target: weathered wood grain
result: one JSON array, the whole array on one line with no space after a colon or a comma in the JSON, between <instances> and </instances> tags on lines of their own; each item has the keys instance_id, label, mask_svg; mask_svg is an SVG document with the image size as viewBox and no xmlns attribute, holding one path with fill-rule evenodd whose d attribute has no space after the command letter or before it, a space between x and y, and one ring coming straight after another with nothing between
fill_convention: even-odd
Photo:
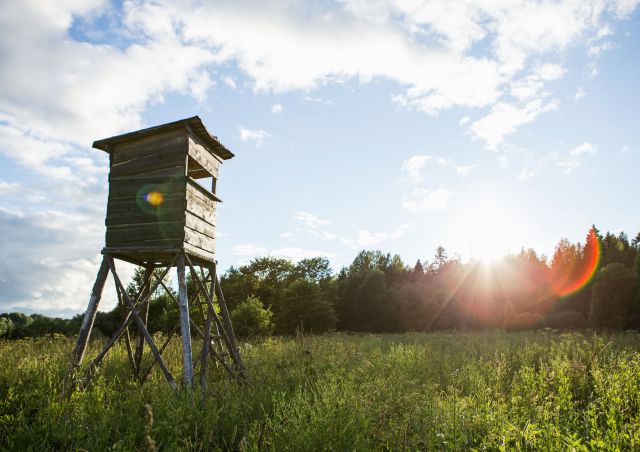
<instances>
[{"instance_id":1,"label":"weathered wood grain","mask_svg":"<svg viewBox=\"0 0 640 452\"><path fill-rule=\"evenodd\" d=\"M115 153L128 149L154 142L163 140L169 138L182 135L186 136L187 132L185 128L178 128L158 133L140 138L127 141L119 143L113 145L112 152Z\"/></svg>"},{"instance_id":2,"label":"weathered wood grain","mask_svg":"<svg viewBox=\"0 0 640 452\"><path fill-rule=\"evenodd\" d=\"M182 236L182 222L176 221L172 222L167 222L151 224L116 226L107 227L106 238L107 243L118 243L135 242L149 240L155 240L173 238Z\"/></svg>"},{"instance_id":3,"label":"weathered wood grain","mask_svg":"<svg viewBox=\"0 0 640 452\"><path fill-rule=\"evenodd\" d=\"M185 164L179 166L156 170L136 174L132 175L121 176L115 177L110 174L109 177L109 181L110 183L116 180L120 181L127 180L142 179L165 178L168 180L175 177L185 176Z\"/></svg>"},{"instance_id":4,"label":"weathered wood grain","mask_svg":"<svg viewBox=\"0 0 640 452\"><path fill-rule=\"evenodd\" d=\"M194 257L203 261L208 264L215 262L215 256L213 251L205 250L193 245L187 243L183 243L183 248L186 253Z\"/></svg>"},{"instance_id":5,"label":"weathered wood grain","mask_svg":"<svg viewBox=\"0 0 640 452\"><path fill-rule=\"evenodd\" d=\"M214 252L215 246L215 240L197 231L191 229L185 226L185 234L184 239L185 243L188 243L205 251Z\"/></svg>"},{"instance_id":6,"label":"weathered wood grain","mask_svg":"<svg viewBox=\"0 0 640 452\"><path fill-rule=\"evenodd\" d=\"M221 201L219 197L210 191L210 190L194 180L190 176L187 179L187 193L195 196L199 198L208 204L211 204L214 208L216 203Z\"/></svg>"},{"instance_id":7,"label":"weathered wood grain","mask_svg":"<svg viewBox=\"0 0 640 452\"><path fill-rule=\"evenodd\" d=\"M181 221L186 212L181 208L175 208L171 209L159 209L157 214L151 214L141 210L107 212L107 216L105 222L106 226L153 223L172 221Z\"/></svg>"},{"instance_id":8,"label":"weathered wood grain","mask_svg":"<svg viewBox=\"0 0 640 452\"><path fill-rule=\"evenodd\" d=\"M110 177L115 178L134 175L169 168L174 168L185 164L185 157L183 153L175 150L170 150L156 153L132 160L116 165L112 165L110 169Z\"/></svg>"},{"instance_id":9,"label":"weathered wood grain","mask_svg":"<svg viewBox=\"0 0 640 452\"><path fill-rule=\"evenodd\" d=\"M149 186L156 186L163 194L178 193L184 192L186 182L184 177L180 177L167 180L166 176L161 178L148 178L139 180L135 179L129 180L114 180L109 185L109 198L110 200L123 197L131 196L135 197L142 188Z\"/></svg>"},{"instance_id":10,"label":"weathered wood grain","mask_svg":"<svg viewBox=\"0 0 640 452\"><path fill-rule=\"evenodd\" d=\"M218 175L220 161L209 151L198 142L194 141L193 137L189 135L189 141L188 152L190 157L196 161L214 177L217 179Z\"/></svg>"},{"instance_id":11,"label":"weathered wood grain","mask_svg":"<svg viewBox=\"0 0 640 452\"><path fill-rule=\"evenodd\" d=\"M209 146L203 144L196 136L192 131L188 135L189 143L189 147L201 152L207 153L220 163L224 161L221 156L217 154L215 150Z\"/></svg>"},{"instance_id":12,"label":"weathered wood grain","mask_svg":"<svg viewBox=\"0 0 640 452\"><path fill-rule=\"evenodd\" d=\"M198 217L194 215L189 212L186 212L185 221L185 226L206 236L212 239L215 239L215 225L212 225Z\"/></svg>"},{"instance_id":13,"label":"weathered wood grain","mask_svg":"<svg viewBox=\"0 0 640 452\"><path fill-rule=\"evenodd\" d=\"M152 142L142 145L121 150L112 154L112 165L116 165L126 161L139 158L167 150L177 150L182 149L182 155L186 154L187 150L187 140L186 135L180 135Z\"/></svg>"},{"instance_id":14,"label":"weathered wood grain","mask_svg":"<svg viewBox=\"0 0 640 452\"><path fill-rule=\"evenodd\" d=\"M176 193L163 194L162 203L156 207L149 205L143 200L138 201L135 196L130 196L118 198L110 199L107 206L107 214L118 212L124 212L139 211L142 209L141 204L147 209L170 209L177 208L184 209L185 201L185 196L183 192Z\"/></svg>"}]
</instances>

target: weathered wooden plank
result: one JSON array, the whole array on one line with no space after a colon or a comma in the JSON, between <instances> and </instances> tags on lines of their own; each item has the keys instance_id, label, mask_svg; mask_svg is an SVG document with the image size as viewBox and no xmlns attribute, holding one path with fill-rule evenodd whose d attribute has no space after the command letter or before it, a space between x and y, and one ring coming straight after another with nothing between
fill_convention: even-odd
<instances>
[{"instance_id":1,"label":"weathered wooden plank","mask_svg":"<svg viewBox=\"0 0 640 452\"><path fill-rule=\"evenodd\" d=\"M217 224L217 219L216 212L215 208L206 205L198 198L194 196L188 196L186 200L186 210L196 216L202 219L206 222L214 226Z\"/></svg>"},{"instance_id":2,"label":"weathered wooden plank","mask_svg":"<svg viewBox=\"0 0 640 452\"><path fill-rule=\"evenodd\" d=\"M215 245L214 239L211 238L199 232L189 228L185 227L184 232L185 230L184 240L185 242L207 251L214 252Z\"/></svg>"},{"instance_id":3,"label":"weathered wooden plank","mask_svg":"<svg viewBox=\"0 0 640 452\"><path fill-rule=\"evenodd\" d=\"M183 247L186 253L197 258L209 263L213 263L215 260L214 250L205 250L191 244L187 243L183 243Z\"/></svg>"},{"instance_id":4,"label":"weathered wooden plank","mask_svg":"<svg viewBox=\"0 0 640 452\"><path fill-rule=\"evenodd\" d=\"M118 165L112 165L110 169L110 176L114 178L148 172L168 168L173 168L185 164L186 158L181 152L174 150L170 150L149 155L122 163Z\"/></svg>"},{"instance_id":5,"label":"weathered wooden plank","mask_svg":"<svg viewBox=\"0 0 640 452\"><path fill-rule=\"evenodd\" d=\"M148 136L119 143L113 145L113 153L119 152L123 150L139 146L173 137L182 135L186 136L187 132L185 128L178 128L162 132Z\"/></svg>"},{"instance_id":6,"label":"weathered wooden plank","mask_svg":"<svg viewBox=\"0 0 640 452\"><path fill-rule=\"evenodd\" d=\"M187 187L191 187L187 190L197 196L204 201L208 201L209 204L214 203L221 202L221 199L210 190L194 180L190 176L187 179Z\"/></svg>"},{"instance_id":7,"label":"weathered wooden plank","mask_svg":"<svg viewBox=\"0 0 640 452\"><path fill-rule=\"evenodd\" d=\"M157 214L151 214L142 210L120 211L108 211L105 222L106 226L111 226L133 224L138 224L153 223L171 221L181 221L185 213L182 208L173 208L171 209L159 209Z\"/></svg>"},{"instance_id":8,"label":"weathered wooden plank","mask_svg":"<svg viewBox=\"0 0 640 452\"><path fill-rule=\"evenodd\" d=\"M159 178L150 178L138 180L137 179L129 180L114 180L109 185L109 199L131 196L135 196L143 187L152 186L163 194L178 193L184 192L186 180L180 177L175 179Z\"/></svg>"},{"instance_id":9,"label":"weathered wooden plank","mask_svg":"<svg viewBox=\"0 0 640 452\"><path fill-rule=\"evenodd\" d=\"M205 148L190 135L189 140L188 152L190 157L196 161L214 177L217 179L219 170L219 160L214 157L214 155Z\"/></svg>"},{"instance_id":10,"label":"weathered wooden plank","mask_svg":"<svg viewBox=\"0 0 640 452\"><path fill-rule=\"evenodd\" d=\"M138 199L134 196L132 196L110 199L107 206L107 214L114 212L120 212L146 210L150 212L156 212L165 209L175 209L177 208L184 209L185 201L183 192L178 192L176 193L163 194L161 203L156 206L153 206L144 199Z\"/></svg>"},{"instance_id":11,"label":"weathered wooden plank","mask_svg":"<svg viewBox=\"0 0 640 452\"><path fill-rule=\"evenodd\" d=\"M124 149L113 153L112 156L112 165L116 165L126 161L139 158L166 150L183 149L182 154L186 154L187 150L187 140L186 135L180 135L157 141L152 142L131 148Z\"/></svg>"},{"instance_id":12,"label":"weathered wooden plank","mask_svg":"<svg viewBox=\"0 0 640 452\"><path fill-rule=\"evenodd\" d=\"M186 212L185 221L186 228L187 227L205 235L215 240L215 226L208 223L202 219L194 215L189 212Z\"/></svg>"},{"instance_id":13,"label":"weathered wooden plank","mask_svg":"<svg viewBox=\"0 0 640 452\"><path fill-rule=\"evenodd\" d=\"M173 238L182 236L182 222L165 222L161 223L137 225L117 226L112 226L107 228L106 237L106 242L119 242L123 243L130 242L137 242L145 240L153 240Z\"/></svg>"},{"instance_id":14,"label":"weathered wooden plank","mask_svg":"<svg viewBox=\"0 0 640 452\"><path fill-rule=\"evenodd\" d=\"M214 149L210 147L205 145L192 133L188 133L189 143L189 147L192 147L200 152L204 152L210 155L220 163L224 163L222 157L217 154Z\"/></svg>"},{"instance_id":15,"label":"weathered wooden plank","mask_svg":"<svg viewBox=\"0 0 640 452\"><path fill-rule=\"evenodd\" d=\"M209 207L209 208L214 209L217 207L217 202L206 189L196 182L188 178L187 177L186 192L187 197L191 196L196 197L203 203Z\"/></svg>"},{"instance_id":16,"label":"weathered wooden plank","mask_svg":"<svg viewBox=\"0 0 640 452\"><path fill-rule=\"evenodd\" d=\"M185 165L181 165L183 166L179 166L163 169L150 171L148 172L131 175L114 177L110 173L109 178L110 183L117 179L119 181L124 180L145 179L160 178L164 177L168 180L174 177L185 177Z\"/></svg>"}]
</instances>

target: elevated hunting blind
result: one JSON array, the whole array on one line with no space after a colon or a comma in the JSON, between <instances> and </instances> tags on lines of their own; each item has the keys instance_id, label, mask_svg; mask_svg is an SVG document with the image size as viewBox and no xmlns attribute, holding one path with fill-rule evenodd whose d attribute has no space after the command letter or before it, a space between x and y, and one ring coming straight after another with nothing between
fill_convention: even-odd
<instances>
[{"instance_id":1,"label":"elevated hunting blind","mask_svg":"<svg viewBox=\"0 0 640 452\"><path fill-rule=\"evenodd\" d=\"M220 164L234 156L218 139L207 131L198 116L190 118L93 142L93 147L107 152L110 157L109 189L106 222L106 243L102 253L104 257L95 283L74 351L69 376L80 367L89 338L103 289L109 272L113 274L123 319L116 332L100 354L92 363L81 379L85 388L94 371L117 340L124 336L134 375L143 383L157 362L171 385L176 383L160 354L180 327L182 338L184 382L193 387L194 368L200 364L201 384L204 395L208 357L217 362L232 375L236 372L246 378L227 309L217 276L214 248L217 203L221 201L216 192ZM150 298L161 285L179 308L180 319L159 350L146 329ZM145 267L144 284L134 300L130 299L116 272L114 258ZM177 265L179 290L177 299L163 281L173 265ZM193 330L204 342L197 360L192 360L191 337ZM153 352L153 359L146 372L141 375L145 341ZM135 320L138 327L138 336L134 354L130 343L128 325ZM189 317L189 304L197 304L204 331ZM194 294L187 294L186 271L188 265L196 289ZM200 265L200 275L194 268Z\"/></svg>"}]
</instances>

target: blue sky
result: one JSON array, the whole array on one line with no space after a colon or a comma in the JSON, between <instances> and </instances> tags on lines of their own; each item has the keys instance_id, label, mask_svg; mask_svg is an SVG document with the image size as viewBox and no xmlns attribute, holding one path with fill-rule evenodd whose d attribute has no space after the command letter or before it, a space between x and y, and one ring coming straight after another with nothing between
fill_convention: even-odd
<instances>
[{"instance_id":1,"label":"blue sky","mask_svg":"<svg viewBox=\"0 0 640 452\"><path fill-rule=\"evenodd\" d=\"M305 257L328 256L336 272L364 248L399 254L407 264L431 259L438 244L468 260L470 256L491 257L529 247L549 256L560 237L582 242L592 223L603 231L639 233L640 215L634 195L639 190L640 134L637 124L640 95L640 34L637 1L443 1L228 2L71 0L63 2L4 2L0 21L0 311L38 312L68 317L85 309L104 243L108 164L107 155L90 147L95 140L196 115L237 156L222 166L217 190L224 202L219 208L216 251L222 269L268 254L295 260ZM107 285L102 308L109 309L116 303L112 285ZM118 264L125 279L131 275L132 266Z\"/></svg>"}]
</instances>

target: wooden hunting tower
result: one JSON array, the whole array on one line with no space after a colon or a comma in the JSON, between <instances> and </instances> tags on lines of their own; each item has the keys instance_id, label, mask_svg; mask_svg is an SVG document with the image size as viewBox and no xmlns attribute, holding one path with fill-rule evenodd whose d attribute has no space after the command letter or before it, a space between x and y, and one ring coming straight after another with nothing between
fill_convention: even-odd
<instances>
[{"instance_id":1,"label":"wooden hunting tower","mask_svg":"<svg viewBox=\"0 0 640 452\"><path fill-rule=\"evenodd\" d=\"M232 158L233 154L206 130L198 116L168 124L94 142L92 146L110 154L109 192L106 221L106 246L102 252L124 260L163 263L169 263L176 252L185 252L200 261L213 262L216 219L216 204L221 201L216 194L216 185L220 163ZM207 180L208 186L201 185L197 180Z\"/></svg>"},{"instance_id":2,"label":"wooden hunting tower","mask_svg":"<svg viewBox=\"0 0 640 452\"><path fill-rule=\"evenodd\" d=\"M201 385L204 393L208 356L215 358L232 374L236 371L246 378L227 309L216 273L215 248L216 206L221 200L216 193L219 165L234 156L218 139L207 131L198 116L93 142L93 146L110 154L109 188L106 221L106 243L102 252L104 256L76 344L69 375L81 365L106 279L110 271L113 275L123 317L121 324L103 351L93 362L83 377L85 387L93 373L117 339L124 335L134 374L143 383L157 361L170 384L176 385L160 355L179 327L182 334L184 381L193 387L193 368L201 364ZM179 307L180 319L159 351L146 329L149 298L161 285ZM134 301L130 299L116 272L114 257L146 268L144 285ZM196 289L190 300L197 305L202 318L203 333L190 317L185 272L187 263ZM162 281L174 264L178 266L178 300ZM199 357L192 362L191 343L191 326L204 341ZM144 376L140 374L145 340L155 357ZM134 357L127 328L134 319L138 325L138 338ZM231 367L225 362L225 356L232 359ZM196 271L194 265L200 266L200 276ZM216 331L211 334L212 320ZM165 266L163 273L155 270Z\"/></svg>"}]
</instances>

